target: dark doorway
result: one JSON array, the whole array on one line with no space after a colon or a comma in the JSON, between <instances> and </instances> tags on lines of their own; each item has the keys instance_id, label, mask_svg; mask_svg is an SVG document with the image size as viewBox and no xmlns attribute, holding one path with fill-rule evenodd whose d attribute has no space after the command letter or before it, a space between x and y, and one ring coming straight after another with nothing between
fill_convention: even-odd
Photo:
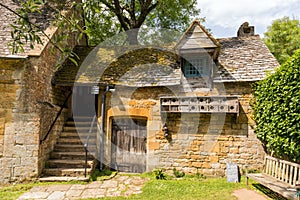
<instances>
[{"instance_id":1,"label":"dark doorway","mask_svg":"<svg viewBox=\"0 0 300 200\"><path fill-rule=\"evenodd\" d=\"M97 112L97 103L98 105L97 99L98 95L92 94L91 89L93 87L89 86L76 86L75 88L74 86L73 97L73 115L77 117L78 116L94 116Z\"/></svg>"}]
</instances>

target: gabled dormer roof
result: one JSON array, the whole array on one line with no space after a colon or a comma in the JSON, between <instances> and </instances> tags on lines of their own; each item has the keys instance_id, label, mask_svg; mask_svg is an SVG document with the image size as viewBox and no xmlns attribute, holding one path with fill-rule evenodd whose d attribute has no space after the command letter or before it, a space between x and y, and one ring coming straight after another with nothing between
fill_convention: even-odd
<instances>
[{"instance_id":1,"label":"gabled dormer roof","mask_svg":"<svg viewBox=\"0 0 300 200\"><path fill-rule=\"evenodd\" d=\"M221 45L220 44L205 28L206 27L202 26L198 20L194 20L191 24L189 28L187 30L183 35L176 46L176 50L178 50L179 54L184 53L197 53L202 51L206 51L210 53L212 53L214 59L216 59L220 50Z\"/></svg>"}]
</instances>

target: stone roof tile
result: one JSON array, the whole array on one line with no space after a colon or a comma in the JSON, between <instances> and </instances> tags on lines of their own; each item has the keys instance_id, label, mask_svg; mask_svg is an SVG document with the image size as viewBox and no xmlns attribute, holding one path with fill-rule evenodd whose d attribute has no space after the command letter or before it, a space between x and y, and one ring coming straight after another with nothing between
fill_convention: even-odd
<instances>
[{"instance_id":1,"label":"stone roof tile","mask_svg":"<svg viewBox=\"0 0 300 200\"><path fill-rule=\"evenodd\" d=\"M253 36L228 38L218 39L218 40L222 46L220 54L218 59L219 63L219 68L214 79L215 82L230 81L253 81L260 80L264 78L268 72L273 72L275 68L279 66L279 64L275 58L266 46L258 35Z\"/></svg>"},{"instance_id":2,"label":"stone roof tile","mask_svg":"<svg viewBox=\"0 0 300 200\"><path fill-rule=\"evenodd\" d=\"M74 50L79 58L79 61L77 58L78 65L75 65L74 63L67 59L63 65L58 69L54 76L52 80L52 83L55 85L73 85L75 81L77 74L82 63L87 56L91 51L94 48L90 47L80 46L76 46Z\"/></svg>"},{"instance_id":3,"label":"stone roof tile","mask_svg":"<svg viewBox=\"0 0 300 200\"><path fill-rule=\"evenodd\" d=\"M122 47L97 47L93 50L94 56L89 55L88 62L86 62L81 67L75 82L86 83L115 84L133 86L141 87L146 86L180 85L180 70L176 70L179 66L176 61L176 56L174 52L158 48L145 46L146 47L136 46L129 47L126 46Z\"/></svg>"}]
</instances>

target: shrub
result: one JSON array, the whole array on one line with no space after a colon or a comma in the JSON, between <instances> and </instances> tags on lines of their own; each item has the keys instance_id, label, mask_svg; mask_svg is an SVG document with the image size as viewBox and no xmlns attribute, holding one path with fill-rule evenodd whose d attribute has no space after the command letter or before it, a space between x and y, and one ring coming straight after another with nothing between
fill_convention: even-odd
<instances>
[{"instance_id":1,"label":"shrub","mask_svg":"<svg viewBox=\"0 0 300 200\"><path fill-rule=\"evenodd\" d=\"M300 86L300 50L298 50L288 61L278 68L274 74L270 75L264 80L260 81L254 85L254 101L253 105L254 113L254 119L256 123L255 131L258 137L264 143L267 152L272 153L276 156L285 159L293 161L300 162Z\"/></svg>"},{"instance_id":2,"label":"shrub","mask_svg":"<svg viewBox=\"0 0 300 200\"><path fill-rule=\"evenodd\" d=\"M98 170L100 169L96 169L90 176L90 181L97 181L97 178L100 176L110 176L112 173L112 171L108 169L104 169L101 171Z\"/></svg>"},{"instance_id":3,"label":"shrub","mask_svg":"<svg viewBox=\"0 0 300 200\"><path fill-rule=\"evenodd\" d=\"M153 170L153 173L156 179L159 180L166 180L167 179L167 175L164 173L163 169L157 169Z\"/></svg>"},{"instance_id":4,"label":"shrub","mask_svg":"<svg viewBox=\"0 0 300 200\"><path fill-rule=\"evenodd\" d=\"M185 176L185 173L182 171L180 171L175 168L173 168L173 173L176 178L180 178Z\"/></svg>"},{"instance_id":5,"label":"shrub","mask_svg":"<svg viewBox=\"0 0 300 200\"><path fill-rule=\"evenodd\" d=\"M109 169L103 169L100 173L99 175L102 176L110 176L112 173L113 172Z\"/></svg>"},{"instance_id":6,"label":"shrub","mask_svg":"<svg viewBox=\"0 0 300 200\"><path fill-rule=\"evenodd\" d=\"M100 172L97 168L90 176L90 181L96 181L98 176L99 176Z\"/></svg>"},{"instance_id":7,"label":"shrub","mask_svg":"<svg viewBox=\"0 0 300 200\"><path fill-rule=\"evenodd\" d=\"M198 172L198 171L197 169L196 177L200 179L204 179L206 177L204 175Z\"/></svg>"}]
</instances>

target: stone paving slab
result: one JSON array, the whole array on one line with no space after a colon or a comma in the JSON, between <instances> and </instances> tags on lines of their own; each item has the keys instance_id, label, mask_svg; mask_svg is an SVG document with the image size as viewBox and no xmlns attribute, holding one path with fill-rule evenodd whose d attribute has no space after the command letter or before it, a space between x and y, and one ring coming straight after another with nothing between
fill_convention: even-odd
<instances>
[{"instance_id":1,"label":"stone paving slab","mask_svg":"<svg viewBox=\"0 0 300 200\"><path fill-rule=\"evenodd\" d=\"M52 185L48 186L46 191L48 192L61 191L66 191L70 189L72 185L67 185L68 184L64 185Z\"/></svg>"},{"instance_id":2,"label":"stone paving slab","mask_svg":"<svg viewBox=\"0 0 300 200\"><path fill-rule=\"evenodd\" d=\"M28 192L22 195L19 199L23 199L21 200L26 199L46 199L49 195L49 193L47 192L41 192L35 191L37 192Z\"/></svg>"},{"instance_id":3,"label":"stone paving slab","mask_svg":"<svg viewBox=\"0 0 300 200\"><path fill-rule=\"evenodd\" d=\"M112 179L103 181L96 181L85 185L77 184L56 185L40 186L36 186L32 188L29 192L25 193L18 198L18 200L26 200L30 199L32 200L36 199L41 200L75 200L89 198L113 197L118 196L129 196L133 194L138 194L142 192L142 188L146 181L150 180L149 179L136 176L126 176L118 175Z\"/></svg>"},{"instance_id":4,"label":"stone paving slab","mask_svg":"<svg viewBox=\"0 0 300 200\"><path fill-rule=\"evenodd\" d=\"M268 199L264 196L260 194L255 191L246 189L240 189L233 192L234 197L235 195L238 199L239 200L266 200Z\"/></svg>"},{"instance_id":5,"label":"stone paving slab","mask_svg":"<svg viewBox=\"0 0 300 200\"><path fill-rule=\"evenodd\" d=\"M66 192L66 196L72 198L78 198L82 195L83 191L82 189L75 190L71 189Z\"/></svg>"},{"instance_id":6,"label":"stone paving slab","mask_svg":"<svg viewBox=\"0 0 300 200\"><path fill-rule=\"evenodd\" d=\"M49 200L56 200L63 199L65 196L66 191L55 191L51 193L47 198Z\"/></svg>"}]
</instances>

